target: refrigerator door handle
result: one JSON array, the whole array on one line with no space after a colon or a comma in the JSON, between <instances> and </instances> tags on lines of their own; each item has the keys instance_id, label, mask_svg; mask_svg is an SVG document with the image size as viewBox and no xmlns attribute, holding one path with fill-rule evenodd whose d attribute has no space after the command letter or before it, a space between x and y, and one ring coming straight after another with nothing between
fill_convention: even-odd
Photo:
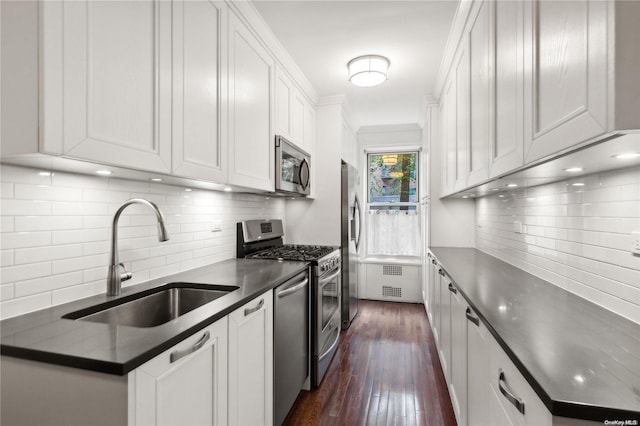
<instances>
[{"instance_id":1,"label":"refrigerator door handle","mask_svg":"<svg viewBox=\"0 0 640 426\"><path fill-rule=\"evenodd\" d=\"M356 248L356 252L358 251L360 243L361 231L362 222L361 217L361 213L360 206L358 198L356 193L354 203L354 217L353 221L355 221L356 217L358 221L358 227L356 236L355 241ZM354 222L353 228L355 228L355 224Z\"/></svg>"}]
</instances>

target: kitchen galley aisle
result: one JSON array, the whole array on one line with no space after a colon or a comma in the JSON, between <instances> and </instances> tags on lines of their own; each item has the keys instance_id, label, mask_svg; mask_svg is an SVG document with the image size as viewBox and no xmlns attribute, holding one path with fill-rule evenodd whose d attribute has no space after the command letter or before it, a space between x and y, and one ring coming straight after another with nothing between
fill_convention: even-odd
<instances>
[{"instance_id":1,"label":"kitchen galley aisle","mask_svg":"<svg viewBox=\"0 0 640 426\"><path fill-rule=\"evenodd\" d=\"M320 388L313 392L303 391L284 424L289 426L310 425L395 425L399 424L436 425L455 425L456 421L431 330L422 305L402 303L361 300L357 318L349 329L342 333L340 343L334 359Z\"/></svg>"}]
</instances>

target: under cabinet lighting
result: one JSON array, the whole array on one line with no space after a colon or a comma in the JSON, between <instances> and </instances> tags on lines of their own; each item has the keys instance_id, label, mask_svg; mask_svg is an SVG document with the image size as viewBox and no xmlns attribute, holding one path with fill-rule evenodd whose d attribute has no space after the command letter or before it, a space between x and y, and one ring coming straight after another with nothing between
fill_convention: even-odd
<instances>
[{"instance_id":1,"label":"under cabinet lighting","mask_svg":"<svg viewBox=\"0 0 640 426\"><path fill-rule=\"evenodd\" d=\"M501 189L499 188L492 188L491 191L498 191Z\"/></svg>"},{"instance_id":2,"label":"under cabinet lighting","mask_svg":"<svg viewBox=\"0 0 640 426\"><path fill-rule=\"evenodd\" d=\"M112 174L112 171L108 170L96 170L95 173L102 176L107 176Z\"/></svg>"},{"instance_id":3,"label":"under cabinet lighting","mask_svg":"<svg viewBox=\"0 0 640 426\"><path fill-rule=\"evenodd\" d=\"M231 192L232 190L232 188L230 187L225 187L224 190L226 192Z\"/></svg>"},{"instance_id":4,"label":"under cabinet lighting","mask_svg":"<svg viewBox=\"0 0 640 426\"><path fill-rule=\"evenodd\" d=\"M44 172L39 172L38 175L41 176L50 176L53 174L50 172L46 172L42 171Z\"/></svg>"},{"instance_id":5,"label":"under cabinet lighting","mask_svg":"<svg viewBox=\"0 0 640 426\"><path fill-rule=\"evenodd\" d=\"M581 187L585 185L584 183L580 182L575 182L577 183L573 183L572 186Z\"/></svg>"},{"instance_id":6,"label":"under cabinet lighting","mask_svg":"<svg viewBox=\"0 0 640 426\"><path fill-rule=\"evenodd\" d=\"M568 168L562 170L568 172L574 173L572 172L580 172L584 170L583 168L579 167L572 167Z\"/></svg>"},{"instance_id":7,"label":"under cabinet lighting","mask_svg":"<svg viewBox=\"0 0 640 426\"><path fill-rule=\"evenodd\" d=\"M470 197L466 195L461 197L464 199L466 199Z\"/></svg>"},{"instance_id":8,"label":"under cabinet lighting","mask_svg":"<svg viewBox=\"0 0 640 426\"><path fill-rule=\"evenodd\" d=\"M161 178L152 178L149 180L156 182L160 182L164 180Z\"/></svg>"},{"instance_id":9,"label":"under cabinet lighting","mask_svg":"<svg viewBox=\"0 0 640 426\"><path fill-rule=\"evenodd\" d=\"M499 198L503 198L506 196L504 195L498 195Z\"/></svg>"},{"instance_id":10,"label":"under cabinet lighting","mask_svg":"<svg viewBox=\"0 0 640 426\"><path fill-rule=\"evenodd\" d=\"M190 192L193 190L190 188L185 188L185 192Z\"/></svg>"},{"instance_id":11,"label":"under cabinet lighting","mask_svg":"<svg viewBox=\"0 0 640 426\"><path fill-rule=\"evenodd\" d=\"M512 183L505 185L510 188L518 187L518 184Z\"/></svg>"},{"instance_id":12,"label":"under cabinet lighting","mask_svg":"<svg viewBox=\"0 0 640 426\"><path fill-rule=\"evenodd\" d=\"M640 153L638 152L631 152L627 153L623 153L611 156L616 159L623 159L621 160L628 159L634 159L640 157Z\"/></svg>"},{"instance_id":13,"label":"under cabinet lighting","mask_svg":"<svg viewBox=\"0 0 640 426\"><path fill-rule=\"evenodd\" d=\"M575 381L579 383L583 383L585 380L585 378L581 375L575 375L574 378Z\"/></svg>"}]
</instances>

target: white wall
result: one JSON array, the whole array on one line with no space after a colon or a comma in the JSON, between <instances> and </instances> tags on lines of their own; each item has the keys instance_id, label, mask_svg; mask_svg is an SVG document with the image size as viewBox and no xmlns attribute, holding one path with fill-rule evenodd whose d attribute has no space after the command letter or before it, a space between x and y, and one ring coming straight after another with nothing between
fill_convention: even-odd
<instances>
[{"instance_id":1,"label":"white wall","mask_svg":"<svg viewBox=\"0 0 640 426\"><path fill-rule=\"evenodd\" d=\"M572 186L566 181L515 191L505 197L489 196L476 201L477 221L476 242L479 249L636 322L640 322L640 257L631 254L632 232L640 230L640 166L586 176L582 187ZM519 234L513 231L513 221L523 222L523 233Z\"/></svg>"},{"instance_id":2,"label":"white wall","mask_svg":"<svg viewBox=\"0 0 640 426\"><path fill-rule=\"evenodd\" d=\"M120 259L133 274L133 279L122 284L126 286L235 257L236 221L263 218L285 218L285 200L257 195L228 193L195 189L188 193L185 188L158 183L133 181L57 172L52 176L41 176L34 169L3 165L0 172L1 256L0 296L0 317L4 318L105 292L112 216L123 201L135 197L146 198L158 204L167 221L170 240L163 243L158 242L155 216L146 207L135 205L124 210L119 222L119 245ZM212 232L213 223L221 226L222 232Z\"/></svg>"}]
</instances>

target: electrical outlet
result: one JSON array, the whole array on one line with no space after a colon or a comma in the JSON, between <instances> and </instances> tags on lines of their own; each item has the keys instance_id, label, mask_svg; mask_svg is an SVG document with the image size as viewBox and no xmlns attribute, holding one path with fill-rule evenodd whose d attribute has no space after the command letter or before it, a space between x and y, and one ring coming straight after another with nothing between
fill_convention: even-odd
<instances>
[{"instance_id":1,"label":"electrical outlet","mask_svg":"<svg viewBox=\"0 0 640 426\"><path fill-rule=\"evenodd\" d=\"M221 224L217 222L214 222L212 225L212 231L210 232L221 232L222 230Z\"/></svg>"},{"instance_id":2,"label":"electrical outlet","mask_svg":"<svg viewBox=\"0 0 640 426\"><path fill-rule=\"evenodd\" d=\"M514 221L513 228L513 232L521 234L522 232L522 222L520 221Z\"/></svg>"},{"instance_id":3,"label":"electrical outlet","mask_svg":"<svg viewBox=\"0 0 640 426\"><path fill-rule=\"evenodd\" d=\"M631 233L632 239L632 248L631 253L637 256L640 256L640 231L634 231Z\"/></svg>"}]
</instances>

